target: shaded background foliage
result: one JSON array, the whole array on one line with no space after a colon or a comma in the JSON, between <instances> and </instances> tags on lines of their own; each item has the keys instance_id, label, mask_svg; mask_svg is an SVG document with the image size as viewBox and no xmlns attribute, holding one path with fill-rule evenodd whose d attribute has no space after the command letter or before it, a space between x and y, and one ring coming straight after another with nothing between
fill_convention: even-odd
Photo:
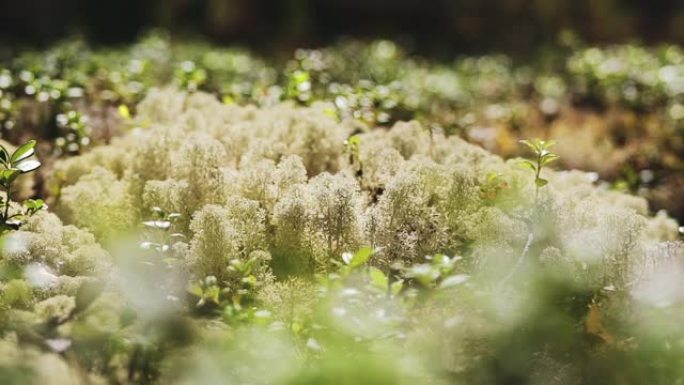
<instances>
[{"instance_id":1,"label":"shaded background foliage","mask_svg":"<svg viewBox=\"0 0 684 385\"><path fill-rule=\"evenodd\" d=\"M180 35L200 35L221 43L241 43L262 51L289 50L294 47L324 45L343 36L399 39L412 45L420 53L440 56L455 53L505 52L514 55L527 55L546 45L553 44L558 33L565 29L575 30L588 43L624 42L637 36L647 43L665 42L684 43L684 2L673 0L560 0L556 1L488 0L150 0L99 1L95 0L33 0L17 1L5 0L0 3L0 47L7 47L44 45L74 33L83 34L94 44L119 44L131 42L144 30L156 27L169 29Z\"/></svg>"}]
</instances>

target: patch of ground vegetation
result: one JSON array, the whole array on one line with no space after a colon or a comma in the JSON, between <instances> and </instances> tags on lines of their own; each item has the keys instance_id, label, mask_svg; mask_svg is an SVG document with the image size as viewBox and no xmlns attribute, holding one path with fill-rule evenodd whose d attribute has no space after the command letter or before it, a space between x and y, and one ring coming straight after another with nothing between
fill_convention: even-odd
<instances>
[{"instance_id":1,"label":"patch of ground vegetation","mask_svg":"<svg viewBox=\"0 0 684 385\"><path fill-rule=\"evenodd\" d=\"M43 53L18 56L0 75L4 137L16 145L0 150L3 232L0 271L0 384L417 384L673 384L681 379L684 255L677 222L664 211L654 212L660 176L673 172L679 163L679 80L684 58L679 48L650 49L634 46L583 49L571 40L572 53L561 54L537 74L500 56L460 59L452 64L437 64L409 56L392 42L350 43L319 50L300 50L281 67L242 51L197 44L173 44L163 35L153 35L135 46L116 51L91 51L76 41ZM44 164L39 178L29 178L40 164L32 159L36 150ZM579 163L592 172L561 170ZM652 200L628 194L636 189Z\"/></svg>"},{"instance_id":2,"label":"patch of ground vegetation","mask_svg":"<svg viewBox=\"0 0 684 385\"><path fill-rule=\"evenodd\" d=\"M561 167L595 172L613 188L647 197L653 210L665 209L680 220L684 215L684 208L676 197L684 184L680 174L682 159L684 52L676 45L649 47L632 44L598 47L586 46L570 33L560 34L559 49L521 63L502 55L459 57L452 61L433 61L412 55L391 41L347 42L319 49L301 49L283 57L260 57L244 49L219 47L199 41L174 41L164 32L153 32L129 47L114 49L91 49L82 40L71 39L42 52L24 52L0 64L0 123L4 138L15 144L32 138L40 139L43 155L60 156L79 154L92 145L107 143L125 130L131 115L149 90L172 84L183 90L210 92L226 104L270 106L289 99L302 106L327 101L330 114L366 127L391 126L396 122L417 119L430 129L435 127L480 145L504 157L522 155L517 140L531 137L556 138Z\"/></svg>"},{"instance_id":3,"label":"patch of ground vegetation","mask_svg":"<svg viewBox=\"0 0 684 385\"><path fill-rule=\"evenodd\" d=\"M293 383L498 383L516 380L527 383L622 383L626 359L633 374L656 380L678 378L678 277L683 249L677 240L677 223L663 215L649 216L646 200L596 186L590 173L551 171L552 143L532 141L530 161L504 160L458 138L428 129L414 121L354 133L357 127L336 121L321 103L305 108L289 102L268 107L225 105L209 94L166 90L152 92L138 107L133 122L147 125L79 156L58 160L53 170L59 194L50 212L38 211L5 237L2 262L3 378L6 383ZM668 291L658 290L666 279Z\"/></svg>"}]
</instances>

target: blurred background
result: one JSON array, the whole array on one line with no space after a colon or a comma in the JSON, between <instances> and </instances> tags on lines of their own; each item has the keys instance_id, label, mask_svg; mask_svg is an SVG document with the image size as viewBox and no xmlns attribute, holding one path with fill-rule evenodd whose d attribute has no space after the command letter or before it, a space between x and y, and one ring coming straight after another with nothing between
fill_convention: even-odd
<instances>
[{"instance_id":1,"label":"blurred background","mask_svg":"<svg viewBox=\"0 0 684 385\"><path fill-rule=\"evenodd\" d=\"M144 31L156 27L167 28L177 35L209 38L218 43L242 44L258 51L290 51L293 47L318 46L334 42L341 36L360 38L389 38L400 41L422 55L448 56L496 51L515 56L529 55L540 48L554 43L559 31L567 29L576 31L581 39L591 44L621 43L635 39L648 44L660 42L680 43L684 41L684 1L674 0L353 0L129 0L107 1L85 0L2 0L0 4L0 47L43 46L62 38L76 34L84 35L92 44L124 44L132 41Z\"/></svg>"}]
</instances>

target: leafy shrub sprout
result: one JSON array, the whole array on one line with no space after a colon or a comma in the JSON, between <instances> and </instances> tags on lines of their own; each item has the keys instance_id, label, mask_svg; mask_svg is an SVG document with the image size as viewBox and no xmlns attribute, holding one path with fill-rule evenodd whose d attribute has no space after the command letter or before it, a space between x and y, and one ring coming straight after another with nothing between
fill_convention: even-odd
<instances>
[{"instance_id":1,"label":"leafy shrub sprout","mask_svg":"<svg viewBox=\"0 0 684 385\"><path fill-rule=\"evenodd\" d=\"M2 225L1 227L3 232L12 229L16 229L24 216L33 214L44 207L43 200L27 200L24 204L27 211L10 214L10 208L12 201L12 189L13 185L19 176L33 171L40 167L40 161L31 158L35 153L36 140L31 140L20 146L10 153L4 146L0 145L0 164L2 168L0 171L0 186L4 189L5 193L4 199L0 199L0 207L2 211L0 218Z\"/></svg>"},{"instance_id":2,"label":"leafy shrub sprout","mask_svg":"<svg viewBox=\"0 0 684 385\"><path fill-rule=\"evenodd\" d=\"M548 180L541 177L541 171L546 166L557 160L560 157L549 150L556 143L553 141L546 141L539 139L535 139L533 140L521 140L520 143L525 144L535 155L535 160L523 160L522 164L526 167L532 170L535 174L535 178L536 194L538 195L539 188L548 184Z\"/></svg>"}]
</instances>

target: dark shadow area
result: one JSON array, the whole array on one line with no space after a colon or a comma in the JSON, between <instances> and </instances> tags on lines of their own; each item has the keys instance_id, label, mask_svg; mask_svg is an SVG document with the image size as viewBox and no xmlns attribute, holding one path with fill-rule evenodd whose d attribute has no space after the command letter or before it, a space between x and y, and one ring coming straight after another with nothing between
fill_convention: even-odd
<instances>
[{"instance_id":1,"label":"dark shadow area","mask_svg":"<svg viewBox=\"0 0 684 385\"><path fill-rule=\"evenodd\" d=\"M160 27L170 30L176 35L205 37L219 43L242 44L260 51L284 51L295 47L324 45L346 36L357 38L385 37L400 40L421 53L433 56L496 51L517 55L526 55L554 42L559 32L566 29L572 30L589 43L623 42L637 37L647 43L684 41L684 2L673 0L562 0L554 1L488 0L189 0L106 1L86 0L32 0L18 1L4 0L0 5L0 43L5 47L42 46L74 34L82 34L95 44L121 44L130 42L142 32L151 28Z\"/></svg>"}]
</instances>

